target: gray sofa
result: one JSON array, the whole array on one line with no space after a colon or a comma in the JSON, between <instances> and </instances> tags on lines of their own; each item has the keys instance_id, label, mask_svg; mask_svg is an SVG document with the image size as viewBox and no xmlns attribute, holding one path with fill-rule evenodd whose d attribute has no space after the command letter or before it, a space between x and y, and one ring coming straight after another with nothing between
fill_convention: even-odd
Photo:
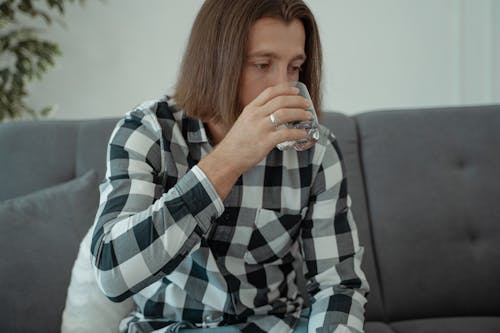
<instances>
[{"instance_id":1,"label":"gray sofa","mask_svg":"<svg viewBox=\"0 0 500 333\"><path fill-rule=\"evenodd\" d=\"M366 250L363 265L371 286L366 316L366 333L423 333L500 332L500 105L494 106L376 111L349 117L339 113L325 113L321 121L334 130L343 152L348 171L349 189L362 243ZM2 332L57 332L59 328L72 266L78 250L78 244L91 223L97 206L98 195L97 182L104 176L106 142L117 119L101 120L18 122L0 125L0 203L0 244L1 318ZM5 204L5 200L22 196L24 200L12 200Z\"/></svg>"}]
</instances>

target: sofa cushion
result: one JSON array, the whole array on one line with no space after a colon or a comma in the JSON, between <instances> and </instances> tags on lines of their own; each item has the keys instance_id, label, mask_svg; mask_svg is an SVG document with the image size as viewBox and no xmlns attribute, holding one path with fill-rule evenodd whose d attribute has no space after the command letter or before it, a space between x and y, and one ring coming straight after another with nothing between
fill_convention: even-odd
<instances>
[{"instance_id":1,"label":"sofa cushion","mask_svg":"<svg viewBox=\"0 0 500 333\"><path fill-rule=\"evenodd\" d=\"M93 227L91 227L80 244L78 255L73 267L66 300L66 304L63 312L61 333L69 333L73 332L84 333L93 333L97 332L104 333L116 333L122 319L134 309L134 303L131 297L120 303L112 302L99 290L92 266L90 255L90 247L93 231Z\"/></svg>"},{"instance_id":2,"label":"sofa cushion","mask_svg":"<svg viewBox=\"0 0 500 333\"><path fill-rule=\"evenodd\" d=\"M394 332L403 333L468 333L472 332L491 333L497 333L500 329L500 317L463 317L459 318L434 318L414 320L392 323L391 326L394 330Z\"/></svg>"},{"instance_id":3,"label":"sofa cushion","mask_svg":"<svg viewBox=\"0 0 500 333\"><path fill-rule=\"evenodd\" d=\"M364 328L366 333L396 333L388 324L381 322L367 321L365 324Z\"/></svg>"},{"instance_id":4,"label":"sofa cushion","mask_svg":"<svg viewBox=\"0 0 500 333\"><path fill-rule=\"evenodd\" d=\"M94 219L98 203L97 175L92 170L81 177L59 185L0 203L0 214L1 218L0 229L0 277L1 285L0 292L2 320L2 332L36 332L41 329L48 332L55 332L60 330L62 310L64 306L72 265L75 259L80 241Z\"/></svg>"},{"instance_id":5,"label":"sofa cushion","mask_svg":"<svg viewBox=\"0 0 500 333\"><path fill-rule=\"evenodd\" d=\"M500 146L500 106L443 109L385 111L356 115L361 139L361 159L363 163L375 256L379 269L387 322L421 318L465 316L500 316L500 285L497 280L500 273L500 184L496 178L500 169L500 156L497 151Z\"/></svg>"}]
</instances>

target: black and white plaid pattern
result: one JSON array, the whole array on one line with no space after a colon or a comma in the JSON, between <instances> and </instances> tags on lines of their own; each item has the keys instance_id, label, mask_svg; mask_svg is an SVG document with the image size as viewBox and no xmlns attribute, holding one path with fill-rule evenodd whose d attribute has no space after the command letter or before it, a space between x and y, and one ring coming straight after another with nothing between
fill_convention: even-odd
<instances>
[{"instance_id":1,"label":"black and white plaid pattern","mask_svg":"<svg viewBox=\"0 0 500 333\"><path fill-rule=\"evenodd\" d=\"M180 324L202 326L235 325L245 332L291 332L303 307L303 299L297 288L297 278L293 263L302 259L312 303L308 332L359 332L363 330L365 295L368 290L367 281L360 267L362 253L351 211L340 153L333 135L321 126L321 138L313 148L302 152L272 150L267 157L240 178L223 203L203 171L197 167L197 162L212 150L202 122L189 118L181 111L176 110L172 100L164 99L142 104L123 118L113 131L108 148L106 180L100 187L101 197L91 248L98 285L111 300L120 301L132 296L138 309L122 322L121 331L133 332L165 331L165 327Z\"/></svg>"}]
</instances>

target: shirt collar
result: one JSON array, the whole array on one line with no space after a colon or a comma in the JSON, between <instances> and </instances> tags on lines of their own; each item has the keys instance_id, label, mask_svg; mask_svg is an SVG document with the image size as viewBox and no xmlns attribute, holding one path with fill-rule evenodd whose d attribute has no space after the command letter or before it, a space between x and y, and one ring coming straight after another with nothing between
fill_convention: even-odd
<instances>
[{"instance_id":1,"label":"shirt collar","mask_svg":"<svg viewBox=\"0 0 500 333\"><path fill-rule=\"evenodd\" d=\"M208 142L208 138L206 130L204 125L202 121L195 119L191 118L184 114L183 122L186 127L187 131L187 138L188 142L193 143L204 143Z\"/></svg>"},{"instance_id":2,"label":"shirt collar","mask_svg":"<svg viewBox=\"0 0 500 333\"><path fill-rule=\"evenodd\" d=\"M204 125L202 121L187 116L186 112L177 108L176 105L175 99L170 96L165 96L166 99L169 105L173 107L173 108L182 112L181 120L182 126L185 130L187 141L190 143L205 143L209 142L206 130Z\"/></svg>"}]
</instances>

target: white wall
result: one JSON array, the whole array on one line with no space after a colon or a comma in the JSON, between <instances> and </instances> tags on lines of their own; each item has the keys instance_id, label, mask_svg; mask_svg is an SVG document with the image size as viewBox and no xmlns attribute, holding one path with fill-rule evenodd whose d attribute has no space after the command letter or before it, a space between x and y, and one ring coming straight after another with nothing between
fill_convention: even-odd
<instances>
[{"instance_id":1,"label":"white wall","mask_svg":"<svg viewBox=\"0 0 500 333\"><path fill-rule=\"evenodd\" d=\"M491 37L492 43L492 61L493 65L491 69L492 73L493 73L492 78L493 81L492 86L492 100L497 102L500 101L500 37L500 1L495 1L491 1L493 7L492 10L492 17L491 21L492 25L492 33Z\"/></svg>"},{"instance_id":2,"label":"white wall","mask_svg":"<svg viewBox=\"0 0 500 333\"><path fill-rule=\"evenodd\" d=\"M324 110L339 110L349 114L383 108L500 103L500 0L381 0L375 1L353 0L307 0L316 15L320 28L324 50L325 67ZM203 0L176 1L172 0L108 0L104 1L88 1L84 8L75 5L68 9L66 17L67 29L53 26L47 35L58 41L64 54L41 82L31 84L30 104L39 107L55 104L59 107L53 118L77 118L118 117L143 100L154 98L172 89L191 25Z\"/></svg>"}]
</instances>

